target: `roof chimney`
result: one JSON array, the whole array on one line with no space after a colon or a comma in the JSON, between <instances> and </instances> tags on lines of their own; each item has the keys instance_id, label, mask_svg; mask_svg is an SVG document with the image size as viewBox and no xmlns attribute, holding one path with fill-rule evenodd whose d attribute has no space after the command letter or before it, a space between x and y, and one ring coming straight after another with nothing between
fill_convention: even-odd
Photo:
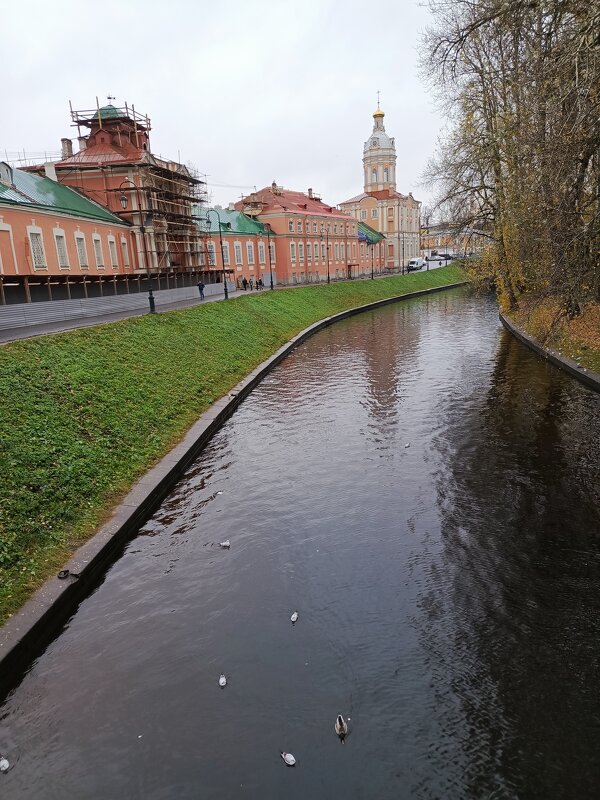
<instances>
[{"instance_id":1,"label":"roof chimney","mask_svg":"<svg viewBox=\"0 0 600 800\"><path fill-rule=\"evenodd\" d=\"M309 188L308 191L308 195L309 199L313 199L313 192L312 188Z\"/></svg>"},{"instance_id":2,"label":"roof chimney","mask_svg":"<svg viewBox=\"0 0 600 800\"><path fill-rule=\"evenodd\" d=\"M72 156L73 154L72 141L68 138L61 138L61 144L62 158L63 160Z\"/></svg>"},{"instance_id":3,"label":"roof chimney","mask_svg":"<svg viewBox=\"0 0 600 800\"><path fill-rule=\"evenodd\" d=\"M57 182L57 177L55 167L53 162L46 162L44 165L44 169L45 177Z\"/></svg>"},{"instance_id":4,"label":"roof chimney","mask_svg":"<svg viewBox=\"0 0 600 800\"><path fill-rule=\"evenodd\" d=\"M276 181L274 179L271 185L273 193L274 192L276 191L277 187Z\"/></svg>"},{"instance_id":5,"label":"roof chimney","mask_svg":"<svg viewBox=\"0 0 600 800\"><path fill-rule=\"evenodd\" d=\"M79 150L82 151L86 149L87 143L86 137L81 136L79 137L78 138Z\"/></svg>"}]
</instances>

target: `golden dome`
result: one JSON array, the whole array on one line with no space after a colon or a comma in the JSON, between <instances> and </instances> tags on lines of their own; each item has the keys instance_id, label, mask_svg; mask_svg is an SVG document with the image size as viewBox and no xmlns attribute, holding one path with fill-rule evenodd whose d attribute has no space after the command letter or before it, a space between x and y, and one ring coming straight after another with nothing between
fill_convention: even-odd
<instances>
[{"instance_id":1,"label":"golden dome","mask_svg":"<svg viewBox=\"0 0 600 800\"><path fill-rule=\"evenodd\" d=\"M373 117L384 117L384 112L378 107L374 113L373 112Z\"/></svg>"}]
</instances>

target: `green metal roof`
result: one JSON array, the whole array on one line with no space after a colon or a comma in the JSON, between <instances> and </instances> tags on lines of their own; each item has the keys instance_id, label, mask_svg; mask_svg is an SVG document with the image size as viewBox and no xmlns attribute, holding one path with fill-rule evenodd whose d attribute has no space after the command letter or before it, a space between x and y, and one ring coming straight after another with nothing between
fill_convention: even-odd
<instances>
[{"instance_id":1,"label":"green metal roof","mask_svg":"<svg viewBox=\"0 0 600 800\"><path fill-rule=\"evenodd\" d=\"M383 234L377 231L366 223L359 221L358 226L359 238L364 239L370 244L374 244L383 240L385 237Z\"/></svg>"},{"instance_id":2,"label":"green metal roof","mask_svg":"<svg viewBox=\"0 0 600 800\"><path fill-rule=\"evenodd\" d=\"M97 119L101 116L102 120L109 119L114 119L118 118L125 117L125 114L119 109L118 109L111 104L105 105L107 106L102 107L93 115L92 119Z\"/></svg>"},{"instance_id":3,"label":"green metal roof","mask_svg":"<svg viewBox=\"0 0 600 800\"><path fill-rule=\"evenodd\" d=\"M127 224L121 219L100 205L84 197L74 190L45 177L13 168L12 173L13 187L0 182L0 203L8 203L12 205L46 209L78 217L95 219L116 224Z\"/></svg>"},{"instance_id":4,"label":"green metal roof","mask_svg":"<svg viewBox=\"0 0 600 800\"><path fill-rule=\"evenodd\" d=\"M194 215L198 226L202 231L210 233L219 233L219 217L221 222L221 231L224 233L235 233L247 235L261 235L265 233L265 226L239 211L232 211L224 209L217 209L194 206Z\"/></svg>"}]
</instances>

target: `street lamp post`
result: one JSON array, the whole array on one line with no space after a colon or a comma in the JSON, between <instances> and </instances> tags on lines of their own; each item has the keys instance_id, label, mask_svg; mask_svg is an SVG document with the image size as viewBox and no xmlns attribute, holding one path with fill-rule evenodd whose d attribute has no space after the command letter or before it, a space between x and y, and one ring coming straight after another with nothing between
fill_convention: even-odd
<instances>
[{"instance_id":1,"label":"street lamp post","mask_svg":"<svg viewBox=\"0 0 600 800\"><path fill-rule=\"evenodd\" d=\"M136 195L138 209L140 216L140 224L139 226L142 239L144 254L148 283L148 297L150 313L156 313L155 300L153 293L152 277L150 267L146 236L146 228L142 214L142 205L140 201L140 189L131 179L126 179L119 185L119 190L123 190L124 185L127 184L128 188L132 188ZM147 189L146 194L146 201L148 212L146 221L151 218L152 210L151 192ZM124 191L122 191L120 198L120 203L123 210L126 210L128 205L128 198Z\"/></svg>"},{"instance_id":2,"label":"street lamp post","mask_svg":"<svg viewBox=\"0 0 600 800\"><path fill-rule=\"evenodd\" d=\"M321 235L321 242L325 236L326 240L326 249L327 279L327 283L330 284L330 278L329 255L329 228L327 228L322 224L320 229Z\"/></svg>"},{"instance_id":3,"label":"street lamp post","mask_svg":"<svg viewBox=\"0 0 600 800\"><path fill-rule=\"evenodd\" d=\"M209 215L211 211L217 214L219 230L219 237L220 247L222 262L222 266L224 289L224 299L227 301L228 297L227 276L226 275L224 259L224 253L222 235L220 215L217 209L213 208L211 209L207 209L207 218L210 223L210 219Z\"/></svg>"},{"instance_id":4,"label":"street lamp post","mask_svg":"<svg viewBox=\"0 0 600 800\"><path fill-rule=\"evenodd\" d=\"M270 290L274 290L273 278L272 263L270 242L271 228L270 223L263 223L267 234L268 244L269 267L270 273Z\"/></svg>"},{"instance_id":5,"label":"street lamp post","mask_svg":"<svg viewBox=\"0 0 600 800\"><path fill-rule=\"evenodd\" d=\"M374 277L374 242L370 242L371 252L371 278L373 281Z\"/></svg>"}]
</instances>

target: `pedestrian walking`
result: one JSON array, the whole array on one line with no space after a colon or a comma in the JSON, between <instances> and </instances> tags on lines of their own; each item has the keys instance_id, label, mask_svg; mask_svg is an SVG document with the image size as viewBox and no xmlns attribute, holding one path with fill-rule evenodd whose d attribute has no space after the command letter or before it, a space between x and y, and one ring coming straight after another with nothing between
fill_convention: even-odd
<instances>
[{"instance_id":1,"label":"pedestrian walking","mask_svg":"<svg viewBox=\"0 0 600 800\"><path fill-rule=\"evenodd\" d=\"M248 282L246 278L244 277L242 281L243 290L246 291L247 291Z\"/></svg>"},{"instance_id":2,"label":"pedestrian walking","mask_svg":"<svg viewBox=\"0 0 600 800\"><path fill-rule=\"evenodd\" d=\"M199 281L197 285L201 299L204 299L204 294L205 284L201 281Z\"/></svg>"},{"instance_id":3,"label":"pedestrian walking","mask_svg":"<svg viewBox=\"0 0 600 800\"><path fill-rule=\"evenodd\" d=\"M253 285L254 281L252 275L249 280L250 291L253 291L254 286Z\"/></svg>"},{"instance_id":4,"label":"pedestrian walking","mask_svg":"<svg viewBox=\"0 0 600 800\"><path fill-rule=\"evenodd\" d=\"M258 289L262 291L264 287L264 284L262 278L260 278L258 282Z\"/></svg>"}]
</instances>

